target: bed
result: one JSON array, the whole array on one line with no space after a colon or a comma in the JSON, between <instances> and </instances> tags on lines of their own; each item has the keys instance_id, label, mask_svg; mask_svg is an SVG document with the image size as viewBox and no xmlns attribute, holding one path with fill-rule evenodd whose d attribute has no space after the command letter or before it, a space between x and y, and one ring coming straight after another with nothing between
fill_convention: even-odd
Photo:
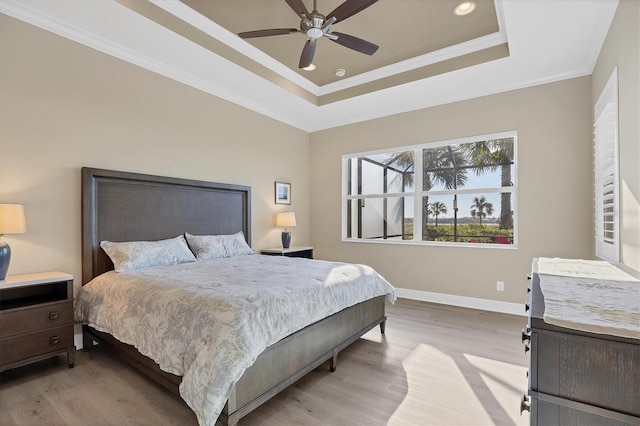
<instances>
[{"instance_id":1,"label":"bed","mask_svg":"<svg viewBox=\"0 0 640 426\"><path fill-rule=\"evenodd\" d=\"M116 274L111 259L100 246L100 242L154 241L168 239L187 233L194 235L237 235L240 231L249 246L251 233L251 188L247 186L206 182L90 168L82 168L82 287L96 279ZM322 318L268 345L252 362L226 391L224 406L219 409L218 423L234 425L244 416L311 371L328 361L331 371L335 371L339 352L376 326L384 333L386 319L384 299L393 300L393 288L389 286L391 290L384 294L375 295ZM104 330L83 323L83 342L85 350L99 344L176 394L180 394L181 375L163 371L156 361L141 354L136 348L137 344L125 344ZM265 263L269 258L275 262L315 262L302 267L308 269L321 261L254 255L232 260L236 262ZM199 417L202 424L214 424L216 419ZM242 263L235 268L245 268Z\"/></svg>"}]
</instances>

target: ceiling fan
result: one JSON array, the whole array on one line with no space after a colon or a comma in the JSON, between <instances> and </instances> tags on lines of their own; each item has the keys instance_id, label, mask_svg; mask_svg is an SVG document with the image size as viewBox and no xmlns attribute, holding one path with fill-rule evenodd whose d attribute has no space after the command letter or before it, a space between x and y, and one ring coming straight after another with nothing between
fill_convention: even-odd
<instances>
[{"instance_id":1,"label":"ceiling fan","mask_svg":"<svg viewBox=\"0 0 640 426\"><path fill-rule=\"evenodd\" d=\"M371 56L378 50L379 46L354 36L338 32L331 32L331 26L352 16L372 5L379 0L347 0L326 16L319 13L316 7L316 0L313 3L313 11L309 12L301 0L284 0L301 19L300 29L290 28L268 29L237 33L242 39L299 33L305 34L309 37L303 49L299 63L299 68L307 67L312 64L316 48L317 40L323 36L343 46Z\"/></svg>"}]
</instances>

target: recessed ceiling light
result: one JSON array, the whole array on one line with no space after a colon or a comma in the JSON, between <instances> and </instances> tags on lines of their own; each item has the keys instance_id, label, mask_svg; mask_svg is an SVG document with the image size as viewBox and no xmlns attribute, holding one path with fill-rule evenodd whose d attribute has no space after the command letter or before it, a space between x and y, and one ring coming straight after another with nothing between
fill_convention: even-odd
<instances>
[{"instance_id":1,"label":"recessed ceiling light","mask_svg":"<svg viewBox=\"0 0 640 426\"><path fill-rule=\"evenodd\" d=\"M471 1L465 1L461 3L454 9L454 14L457 16L462 16L467 15L471 13L475 10L476 6L476 3Z\"/></svg>"},{"instance_id":2,"label":"recessed ceiling light","mask_svg":"<svg viewBox=\"0 0 640 426\"><path fill-rule=\"evenodd\" d=\"M308 71L312 71L316 69L316 66L313 64L311 64L306 67L302 68L303 70Z\"/></svg>"},{"instance_id":3,"label":"recessed ceiling light","mask_svg":"<svg viewBox=\"0 0 640 426\"><path fill-rule=\"evenodd\" d=\"M346 72L346 70L342 68L338 68L334 70L334 74L338 77L342 77L345 76Z\"/></svg>"}]
</instances>

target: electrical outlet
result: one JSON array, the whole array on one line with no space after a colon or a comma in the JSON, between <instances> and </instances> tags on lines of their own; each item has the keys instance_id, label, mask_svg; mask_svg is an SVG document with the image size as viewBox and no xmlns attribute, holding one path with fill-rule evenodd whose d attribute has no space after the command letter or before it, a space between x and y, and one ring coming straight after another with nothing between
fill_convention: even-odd
<instances>
[{"instance_id":1,"label":"electrical outlet","mask_svg":"<svg viewBox=\"0 0 640 426\"><path fill-rule=\"evenodd\" d=\"M497 291L504 291L504 282L502 281L497 281Z\"/></svg>"}]
</instances>

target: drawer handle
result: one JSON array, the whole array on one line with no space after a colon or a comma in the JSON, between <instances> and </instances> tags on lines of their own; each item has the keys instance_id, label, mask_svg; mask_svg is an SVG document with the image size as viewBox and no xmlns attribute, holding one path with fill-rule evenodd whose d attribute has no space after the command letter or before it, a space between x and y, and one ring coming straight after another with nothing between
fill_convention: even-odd
<instances>
[{"instance_id":1,"label":"drawer handle","mask_svg":"<svg viewBox=\"0 0 640 426\"><path fill-rule=\"evenodd\" d=\"M521 400L520 403L520 414L522 415L523 412L526 411L530 412L530 403L529 398L525 395L523 395Z\"/></svg>"},{"instance_id":2,"label":"drawer handle","mask_svg":"<svg viewBox=\"0 0 640 426\"><path fill-rule=\"evenodd\" d=\"M531 338L530 330L527 326L525 329L522 329L522 335L521 333L522 338L522 342L525 346L524 350L525 354L530 350L530 346Z\"/></svg>"},{"instance_id":3,"label":"drawer handle","mask_svg":"<svg viewBox=\"0 0 640 426\"><path fill-rule=\"evenodd\" d=\"M52 311L54 312L50 312L49 316L49 320L55 320L59 319L59 312L57 311Z\"/></svg>"},{"instance_id":4,"label":"drawer handle","mask_svg":"<svg viewBox=\"0 0 640 426\"><path fill-rule=\"evenodd\" d=\"M50 339L50 345L55 345L59 344L60 340L60 337L58 336L52 336Z\"/></svg>"}]
</instances>

